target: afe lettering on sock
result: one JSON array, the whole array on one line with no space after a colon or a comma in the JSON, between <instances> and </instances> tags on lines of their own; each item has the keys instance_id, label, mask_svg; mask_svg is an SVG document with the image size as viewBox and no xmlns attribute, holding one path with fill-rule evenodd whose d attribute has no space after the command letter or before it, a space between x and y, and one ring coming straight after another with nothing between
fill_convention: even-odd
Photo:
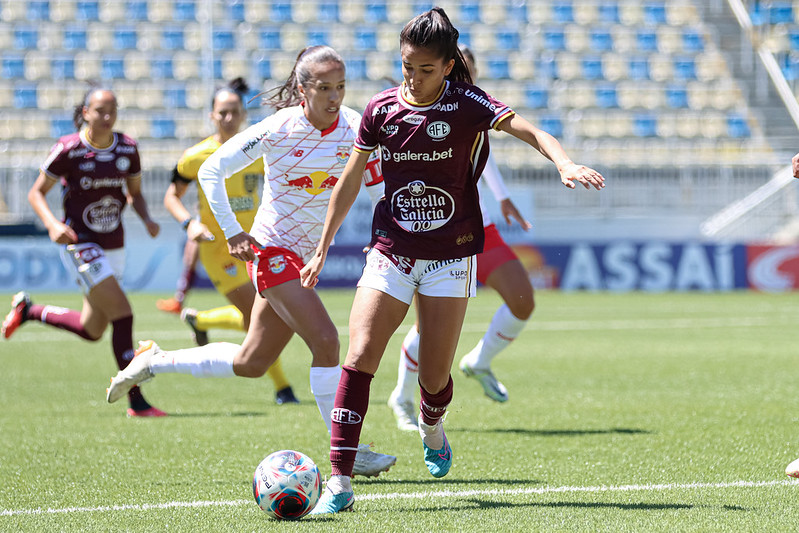
<instances>
[{"instance_id":1,"label":"afe lettering on sock","mask_svg":"<svg viewBox=\"0 0 799 533\"><path fill-rule=\"evenodd\" d=\"M331 412L331 421L342 424L357 424L361 423L362 419L361 415L356 412L343 408L334 408Z\"/></svg>"}]
</instances>

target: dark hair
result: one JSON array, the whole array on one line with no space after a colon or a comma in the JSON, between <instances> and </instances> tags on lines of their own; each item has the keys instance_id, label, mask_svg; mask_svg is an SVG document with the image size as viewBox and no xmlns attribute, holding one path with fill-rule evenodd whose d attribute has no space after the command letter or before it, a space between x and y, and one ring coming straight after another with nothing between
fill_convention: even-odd
<instances>
[{"instance_id":1,"label":"dark hair","mask_svg":"<svg viewBox=\"0 0 799 533\"><path fill-rule=\"evenodd\" d=\"M246 81L241 77L237 77L229 82L225 85L216 89L212 97L211 104L211 110L213 110L217 96L222 93L231 93L237 95L242 103L242 107L245 107L244 96L249 92L249 87Z\"/></svg>"},{"instance_id":2,"label":"dark hair","mask_svg":"<svg viewBox=\"0 0 799 533\"><path fill-rule=\"evenodd\" d=\"M475 57L473 53L469 47L467 45L463 44L459 44L458 47L463 56L467 59L473 64L475 64Z\"/></svg>"},{"instance_id":3,"label":"dark hair","mask_svg":"<svg viewBox=\"0 0 799 533\"><path fill-rule=\"evenodd\" d=\"M85 123L83 116L83 108L88 106L91 98L95 92L107 91L114 94L112 90L109 88L96 83L91 83L89 89L84 94L82 101L76 105L73 111L73 123L77 131L79 131Z\"/></svg>"},{"instance_id":4,"label":"dark hair","mask_svg":"<svg viewBox=\"0 0 799 533\"><path fill-rule=\"evenodd\" d=\"M311 79L310 66L314 64L321 64L329 62L339 63L344 70L345 64L343 59L333 48L323 45L319 45L304 48L298 55L292 70L284 84L269 91L270 95L264 99L264 104L273 106L277 110L301 104L303 98L299 91L299 86L305 86Z\"/></svg>"},{"instance_id":5,"label":"dark hair","mask_svg":"<svg viewBox=\"0 0 799 533\"><path fill-rule=\"evenodd\" d=\"M459 32L451 23L444 10L438 6L417 16L407 23L400 34L400 46L407 44L417 47L426 48L430 50L446 62L454 58L455 63L447 79L472 83L471 76L462 54L458 47Z\"/></svg>"}]
</instances>

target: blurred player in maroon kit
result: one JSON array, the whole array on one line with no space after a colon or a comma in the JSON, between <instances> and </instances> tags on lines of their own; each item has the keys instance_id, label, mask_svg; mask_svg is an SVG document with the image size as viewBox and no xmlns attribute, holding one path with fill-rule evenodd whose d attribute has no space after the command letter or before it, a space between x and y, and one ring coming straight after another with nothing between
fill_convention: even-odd
<instances>
[{"instance_id":1,"label":"blurred player in maroon kit","mask_svg":"<svg viewBox=\"0 0 799 533\"><path fill-rule=\"evenodd\" d=\"M36 321L71 332L87 340L96 341L101 338L108 325L112 326L112 349L119 369L126 367L134 355L132 335L133 317L131 306L120 284L125 262L122 214L128 200L144 223L150 236L155 237L159 232L159 225L150 219L146 203L141 191L141 168L137 144L132 138L113 130L117 115L117 102L113 91L92 86L75 110L74 122L78 132L60 138L41 168L39 176L28 194L28 199L47 230L51 240L60 246L63 265L83 289L83 309L79 311L48 305L34 305L27 292L22 291L13 296L12 307L2 325L2 336L7 339L26 321ZM150 405L137 387L129 392L128 416L166 416L163 412ZM48 206L46 195L59 181L62 186L64 221L59 220Z\"/></svg>"},{"instance_id":2,"label":"blurred player in maroon kit","mask_svg":"<svg viewBox=\"0 0 799 533\"><path fill-rule=\"evenodd\" d=\"M353 152L331 196L322 237L313 257L300 272L303 287L315 287L333 237L354 201L360 187L360 176L372 152L380 151L386 192L374 211L371 246L355 296L349 321L350 341L334 403L330 452L332 475L313 514L329 514L352 509L355 500L350 477L354 455L367 410L371 383L390 338L405 318L414 295L418 293L420 414L418 420L425 464L433 477L443 477L450 470L453 454L443 429L443 419L454 392L450 372L469 297L476 293L476 255L483 250L484 232L476 184L488 157L488 129L505 131L525 142L556 164L563 185L602 188L605 182L600 173L571 161L557 140L514 113L510 108L470 83L472 78L458 45L458 33L441 8L435 8L412 19L399 34L404 84L375 95L365 108Z\"/></svg>"}]
</instances>

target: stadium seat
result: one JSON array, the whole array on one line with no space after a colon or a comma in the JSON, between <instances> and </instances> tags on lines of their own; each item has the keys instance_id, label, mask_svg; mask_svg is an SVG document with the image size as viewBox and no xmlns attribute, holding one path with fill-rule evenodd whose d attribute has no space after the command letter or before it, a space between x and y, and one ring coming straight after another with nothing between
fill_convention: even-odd
<instances>
[{"instance_id":1,"label":"stadium seat","mask_svg":"<svg viewBox=\"0 0 799 533\"><path fill-rule=\"evenodd\" d=\"M701 114L694 112L680 112L676 124L677 134L679 137L691 139L698 137L701 137Z\"/></svg>"},{"instance_id":2,"label":"stadium seat","mask_svg":"<svg viewBox=\"0 0 799 533\"><path fill-rule=\"evenodd\" d=\"M563 122L559 116L552 114L542 115L538 120L538 127L556 138L562 138L564 133Z\"/></svg>"},{"instance_id":3,"label":"stadium seat","mask_svg":"<svg viewBox=\"0 0 799 533\"><path fill-rule=\"evenodd\" d=\"M28 0L27 4L26 17L28 21L46 21L50 20L50 2L46 0Z\"/></svg>"},{"instance_id":4,"label":"stadium seat","mask_svg":"<svg viewBox=\"0 0 799 533\"><path fill-rule=\"evenodd\" d=\"M101 60L101 77L104 79L125 79L125 72L124 59L122 56L114 55L103 56Z\"/></svg>"},{"instance_id":5,"label":"stadium seat","mask_svg":"<svg viewBox=\"0 0 799 533\"><path fill-rule=\"evenodd\" d=\"M125 19L131 22L141 22L149 20L148 11L148 0L128 0L124 11ZM112 4L106 4L108 11L112 10ZM118 6L113 5L113 10L120 11ZM107 19L103 17L103 21Z\"/></svg>"},{"instance_id":6,"label":"stadium seat","mask_svg":"<svg viewBox=\"0 0 799 533\"><path fill-rule=\"evenodd\" d=\"M510 70L509 63L506 57L494 55L486 58L483 62L486 70L486 76L492 79L510 79Z\"/></svg>"},{"instance_id":7,"label":"stadium seat","mask_svg":"<svg viewBox=\"0 0 799 533\"><path fill-rule=\"evenodd\" d=\"M693 57L687 57L684 56L680 57L675 57L673 61L674 68L673 71L675 79L684 81L687 80L693 80L697 78L696 71L696 65Z\"/></svg>"},{"instance_id":8,"label":"stadium seat","mask_svg":"<svg viewBox=\"0 0 799 533\"><path fill-rule=\"evenodd\" d=\"M79 98L76 96L77 90L65 91L65 81L59 81L41 80L37 85L37 104L40 109L56 109L60 110L69 109L74 106ZM69 93L75 93L74 97ZM81 84L80 89L85 87Z\"/></svg>"},{"instance_id":9,"label":"stadium seat","mask_svg":"<svg viewBox=\"0 0 799 533\"><path fill-rule=\"evenodd\" d=\"M529 80L534 78L536 72L534 59L526 52L519 51L517 52L510 52L508 55L508 59L510 75L513 80Z\"/></svg>"},{"instance_id":10,"label":"stadium seat","mask_svg":"<svg viewBox=\"0 0 799 533\"><path fill-rule=\"evenodd\" d=\"M658 40L656 32L650 29L639 29L636 35L637 49L641 52L654 52L658 50Z\"/></svg>"},{"instance_id":11,"label":"stadium seat","mask_svg":"<svg viewBox=\"0 0 799 533\"><path fill-rule=\"evenodd\" d=\"M595 52L600 52L611 51L613 48L613 40L610 32L606 29L591 29L589 36L589 45L591 50Z\"/></svg>"},{"instance_id":12,"label":"stadium seat","mask_svg":"<svg viewBox=\"0 0 799 533\"><path fill-rule=\"evenodd\" d=\"M559 72L558 63L553 55L549 54L543 54L536 59L536 64L535 69L542 78L550 79L557 79L559 76Z\"/></svg>"},{"instance_id":13,"label":"stadium seat","mask_svg":"<svg viewBox=\"0 0 799 533\"><path fill-rule=\"evenodd\" d=\"M161 34L160 47L165 50L180 50L184 49L184 32L182 28L178 27L163 27Z\"/></svg>"},{"instance_id":14,"label":"stadium seat","mask_svg":"<svg viewBox=\"0 0 799 533\"><path fill-rule=\"evenodd\" d=\"M172 55L160 55L151 58L150 65L150 77L155 80L172 79L174 78L174 69Z\"/></svg>"},{"instance_id":15,"label":"stadium seat","mask_svg":"<svg viewBox=\"0 0 799 533\"><path fill-rule=\"evenodd\" d=\"M557 99L559 103L558 107L565 109L571 108L574 109L580 109L596 107L596 101L594 89L591 83L581 80L576 80L567 84L557 84L556 89Z\"/></svg>"},{"instance_id":16,"label":"stadium seat","mask_svg":"<svg viewBox=\"0 0 799 533\"><path fill-rule=\"evenodd\" d=\"M631 28L621 25L617 25L611 28L611 34L613 42L613 50L621 54L637 53L637 37L635 31Z\"/></svg>"},{"instance_id":17,"label":"stadium seat","mask_svg":"<svg viewBox=\"0 0 799 533\"><path fill-rule=\"evenodd\" d=\"M589 49L589 36L584 27L574 24L567 26L564 32L565 36L565 49L571 52L583 52Z\"/></svg>"},{"instance_id":18,"label":"stadium seat","mask_svg":"<svg viewBox=\"0 0 799 533\"><path fill-rule=\"evenodd\" d=\"M617 90L614 84L603 83L597 85L595 89L595 99L597 107L604 108L615 108L619 107Z\"/></svg>"},{"instance_id":19,"label":"stadium seat","mask_svg":"<svg viewBox=\"0 0 799 533\"><path fill-rule=\"evenodd\" d=\"M649 62L647 58L642 56L630 58L628 62L628 77L632 80L645 80L650 78L650 73Z\"/></svg>"},{"instance_id":20,"label":"stadium seat","mask_svg":"<svg viewBox=\"0 0 799 533\"><path fill-rule=\"evenodd\" d=\"M175 120L170 117L153 117L150 136L157 139L170 138L174 138L176 133L176 127Z\"/></svg>"},{"instance_id":21,"label":"stadium seat","mask_svg":"<svg viewBox=\"0 0 799 533\"><path fill-rule=\"evenodd\" d=\"M232 30L228 29L215 29L212 34L212 46L215 51L226 51L235 49L236 45L235 38Z\"/></svg>"},{"instance_id":22,"label":"stadium seat","mask_svg":"<svg viewBox=\"0 0 799 533\"><path fill-rule=\"evenodd\" d=\"M643 22L643 9L639 2L623 2L619 7L619 17L621 23L627 26L640 26Z\"/></svg>"},{"instance_id":23,"label":"stadium seat","mask_svg":"<svg viewBox=\"0 0 799 533\"><path fill-rule=\"evenodd\" d=\"M63 30L63 48L67 50L85 50L87 47L87 33L85 29L74 27L68 27Z\"/></svg>"},{"instance_id":24,"label":"stadium seat","mask_svg":"<svg viewBox=\"0 0 799 533\"><path fill-rule=\"evenodd\" d=\"M637 137L655 137L657 134L657 119L654 114L644 113L638 113L634 115L632 124L633 128L633 134Z\"/></svg>"},{"instance_id":25,"label":"stadium seat","mask_svg":"<svg viewBox=\"0 0 799 533\"><path fill-rule=\"evenodd\" d=\"M347 79L348 81L353 80L362 80L367 79L367 59L363 56L357 56L350 54L349 56L344 58L346 67Z\"/></svg>"},{"instance_id":26,"label":"stadium seat","mask_svg":"<svg viewBox=\"0 0 799 533\"><path fill-rule=\"evenodd\" d=\"M658 25L667 24L665 2L648 1L644 4L643 9L644 22L650 25Z\"/></svg>"},{"instance_id":27,"label":"stadium seat","mask_svg":"<svg viewBox=\"0 0 799 533\"><path fill-rule=\"evenodd\" d=\"M339 22L339 4L337 0L320 0L317 6L316 20L319 22L328 23Z\"/></svg>"},{"instance_id":28,"label":"stadium seat","mask_svg":"<svg viewBox=\"0 0 799 533\"><path fill-rule=\"evenodd\" d=\"M566 50L565 34L562 28L558 27L548 27L543 30L544 38L543 44L545 49L552 51L559 51Z\"/></svg>"},{"instance_id":29,"label":"stadium seat","mask_svg":"<svg viewBox=\"0 0 799 533\"><path fill-rule=\"evenodd\" d=\"M496 46L498 50L505 51L512 51L519 50L520 44L520 37L519 32L513 29L504 28L506 29L500 29L496 31Z\"/></svg>"},{"instance_id":30,"label":"stadium seat","mask_svg":"<svg viewBox=\"0 0 799 533\"><path fill-rule=\"evenodd\" d=\"M363 17L363 21L368 23L375 24L383 23L388 21L388 9L385 0L369 0L365 2Z\"/></svg>"},{"instance_id":31,"label":"stadium seat","mask_svg":"<svg viewBox=\"0 0 799 533\"><path fill-rule=\"evenodd\" d=\"M555 22L563 24L574 22L574 11L572 3L570 0L556 0L551 4L552 20Z\"/></svg>"},{"instance_id":32,"label":"stadium seat","mask_svg":"<svg viewBox=\"0 0 799 533\"><path fill-rule=\"evenodd\" d=\"M617 24L621 22L619 8L618 4L614 1L608 2L600 2L597 7L598 11L598 17L600 22L606 24Z\"/></svg>"},{"instance_id":33,"label":"stadium seat","mask_svg":"<svg viewBox=\"0 0 799 533\"><path fill-rule=\"evenodd\" d=\"M29 51L25 56L25 78L28 80L32 80L51 79L51 74L50 67L51 65L49 52Z\"/></svg>"},{"instance_id":34,"label":"stadium seat","mask_svg":"<svg viewBox=\"0 0 799 533\"><path fill-rule=\"evenodd\" d=\"M61 57L53 57L51 64L50 71L52 79L59 80L70 80L75 78L75 65L74 58L70 56L63 56Z\"/></svg>"},{"instance_id":35,"label":"stadium seat","mask_svg":"<svg viewBox=\"0 0 799 533\"><path fill-rule=\"evenodd\" d=\"M75 78L79 80L96 80L100 78L100 56L93 52L80 52L75 55Z\"/></svg>"},{"instance_id":36,"label":"stadium seat","mask_svg":"<svg viewBox=\"0 0 799 533\"><path fill-rule=\"evenodd\" d=\"M672 79L674 75L674 62L671 56L663 54L651 54L649 57L649 70L650 78L655 81L662 82Z\"/></svg>"},{"instance_id":37,"label":"stadium seat","mask_svg":"<svg viewBox=\"0 0 799 533\"><path fill-rule=\"evenodd\" d=\"M581 26L593 26L598 22L599 18L598 7L596 3L592 2L577 2L574 6L574 21Z\"/></svg>"},{"instance_id":38,"label":"stadium seat","mask_svg":"<svg viewBox=\"0 0 799 533\"><path fill-rule=\"evenodd\" d=\"M377 33L373 27L360 26L354 30L354 49L361 51L372 51L377 50Z\"/></svg>"},{"instance_id":39,"label":"stadium seat","mask_svg":"<svg viewBox=\"0 0 799 533\"><path fill-rule=\"evenodd\" d=\"M584 79L591 80L599 80L603 79L602 64L601 58L598 56L591 56L585 55L582 60L582 75Z\"/></svg>"},{"instance_id":40,"label":"stadium seat","mask_svg":"<svg viewBox=\"0 0 799 533\"><path fill-rule=\"evenodd\" d=\"M401 24L403 25L413 17L416 13L413 9L414 7L411 2L406 1L404 2L387 2L387 8L388 22L395 24ZM342 11L340 15L343 21L344 14ZM343 0L338 1L343 2Z\"/></svg>"},{"instance_id":41,"label":"stadium seat","mask_svg":"<svg viewBox=\"0 0 799 533\"><path fill-rule=\"evenodd\" d=\"M772 1L768 7L768 23L773 24L789 24L794 22L793 7L791 2L786 2Z\"/></svg>"},{"instance_id":42,"label":"stadium seat","mask_svg":"<svg viewBox=\"0 0 799 533\"><path fill-rule=\"evenodd\" d=\"M325 27L318 26L313 27L309 27L306 32L306 46L310 46L325 45L330 46L329 34Z\"/></svg>"},{"instance_id":43,"label":"stadium seat","mask_svg":"<svg viewBox=\"0 0 799 533\"><path fill-rule=\"evenodd\" d=\"M138 36L135 28L127 26L118 26L114 28L113 41L113 47L117 50L133 50L137 48L138 42Z\"/></svg>"},{"instance_id":44,"label":"stadium seat","mask_svg":"<svg viewBox=\"0 0 799 533\"><path fill-rule=\"evenodd\" d=\"M698 23L700 19L695 4L689 0L671 0L666 3L666 17L667 23L674 26L689 25Z\"/></svg>"},{"instance_id":45,"label":"stadium seat","mask_svg":"<svg viewBox=\"0 0 799 533\"><path fill-rule=\"evenodd\" d=\"M173 11L174 20L179 21L196 21L196 6L194 0L176 0L174 4L174 13Z\"/></svg>"},{"instance_id":46,"label":"stadium seat","mask_svg":"<svg viewBox=\"0 0 799 533\"><path fill-rule=\"evenodd\" d=\"M703 36L699 31L691 29L685 29L682 34L682 45L683 51L694 53L704 51L704 40Z\"/></svg>"},{"instance_id":47,"label":"stadium seat","mask_svg":"<svg viewBox=\"0 0 799 533\"><path fill-rule=\"evenodd\" d=\"M529 15L527 2L508 2L506 9L506 14L505 19L520 24L528 24L531 20ZM534 18L536 23L543 22L548 22L552 19L548 17L541 17L539 18ZM530 7L532 10L537 5L534 3Z\"/></svg>"},{"instance_id":48,"label":"stadium seat","mask_svg":"<svg viewBox=\"0 0 799 533\"><path fill-rule=\"evenodd\" d=\"M112 26L100 23L91 24L87 34L87 49L102 53L109 51L113 46L113 30Z\"/></svg>"},{"instance_id":49,"label":"stadium seat","mask_svg":"<svg viewBox=\"0 0 799 533\"><path fill-rule=\"evenodd\" d=\"M257 60L255 67L256 73L259 78L266 80L267 79L272 79L271 64L267 57L262 57Z\"/></svg>"},{"instance_id":50,"label":"stadium seat","mask_svg":"<svg viewBox=\"0 0 799 533\"><path fill-rule=\"evenodd\" d=\"M35 84L26 83L16 85L14 89L14 107L18 109L33 109L37 108L37 92Z\"/></svg>"},{"instance_id":51,"label":"stadium seat","mask_svg":"<svg viewBox=\"0 0 799 533\"><path fill-rule=\"evenodd\" d=\"M668 107L674 109L681 109L689 107L688 100L688 92L685 85L669 84L664 88L666 103Z\"/></svg>"},{"instance_id":52,"label":"stadium seat","mask_svg":"<svg viewBox=\"0 0 799 533\"><path fill-rule=\"evenodd\" d=\"M617 111L608 111L605 115L605 126L608 135L614 138L623 138L633 136L633 127L630 113Z\"/></svg>"},{"instance_id":53,"label":"stadium seat","mask_svg":"<svg viewBox=\"0 0 799 533\"><path fill-rule=\"evenodd\" d=\"M280 50L282 47L280 28L275 27L273 28L268 28L260 30L259 39L259 48L266 50Z\"/></svg>"},{"instance_id":54,"label":"stadium seat","mask_svg":"<svg viewBox=\"0 0 799 533\"><path fill-rule=\"evenodd\" d=\"M284 24L281 29L281 50L292 52L296 55L298 51L305 47L306 40L307 40L305 28L303 26L294 24Z\"/></svg>"},{"instance_id":55,"label":"stadium seat","mask_svg":"<svg viewBox=\"0 0 799 533\"><path fill-rule=\"evenodd\" d=\"M159 23L167 22L169 23L173 22L174 12L174 2L171 0L148 0L147 9L147 17L150 22Z\"/></svg>"},{"instance_id":56,"label":"stadium seat","mask_svg":"<svg viewBox=\"0 0 799 533\"><path fill-rule=\"evenodd\" d=\"M99 2L96 0L77 0L75 16L76 20L85 21L99 21Z\"/></svg>"},{"instance_id":57,"label":"stadium seat","mask_svg":"<svg viewBox=\"0 0 799 533\"><path fill-rule=\"evenodd\" d=\"M51 126L49 136L54 139L57 139L63 136L71 134L75 131L75 127L73 123L72 117L59 116L51 118Z\"/></svg>"},{"instance_id":58,"label":"stadium seat","mask_svg":"<svg viewBox=\"0 0 799 533\"><path fill-rule=\"evenodd\" d=\"M732 113L727 116L727 133L729 137L738 138L746 138L751 136L751 131L745 118L737 113Z\"/></svg>"},{"instance_id":59,"label":"stadium seat","mask_svg":"<svg viewBox=\"0 0 799 533\"><path fill-rule=\"evenodd\" d=\"M34 50L38 48L39 35L37 29L33 27L18 27L14 29L14 34L13 45L16 50Z\"/></svg>"},{"instance_id":60,"label":"stadium seat","mask_svg":"<svg viewBox=\"0 0 799 533\"><path fill-rule=\"evenodd\" d=\"M667 54L679 53L683 51L682 32L679 28L663 24L657 27L657 47L659 52Z\"/></svg>"},{"instance_id":61,"label":"stadium seat","mask_svg":"<svg viewBox=\"0 0 799 533\"><path fill-rule=\"evenodd\" d=\"M251 61L249 57L244 55L237 51L223 53L221 60L221 79L226 80L230 80L240 76L246 80L251 78Z\"/></svg>"},{"instance_id":62,"label":"stadium seat","mask_svg":"<svg viewBox=\"0 0 799 533\"><path fill-rule=\"evenodd\" d=\"M269 11L270 15L269 20L273 22L290 22L293 20L292 9L292 3L288 0L276 0L271 3Z\"/></svg>"},{"instance_id":63,"label":"stadium seat","mask_svg":"<svg viewBox=\"0 0 799 533\"><path fill-rule=\"evenodd\" d=\"M2 59L2 78L6 80L13 79L22 79L25 75L24 57L18 54L10 55L12 54L4 53Z\"/></svg>"}]
</instances>

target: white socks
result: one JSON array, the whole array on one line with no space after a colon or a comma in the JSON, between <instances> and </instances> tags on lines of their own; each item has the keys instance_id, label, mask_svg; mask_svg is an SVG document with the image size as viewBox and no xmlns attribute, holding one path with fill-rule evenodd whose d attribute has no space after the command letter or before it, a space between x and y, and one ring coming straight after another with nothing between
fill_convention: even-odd
<instances>
[{"instance_id":1,"label":"white socks","mask_svg":"<svg viewBox=\"0 0 799 533\"><path fill-rule=\"evenodd\" d=\"M414 402L419 387L418 380L418 364L419 334L415 325L413 325L407 334L403 341L398 367L398 373L397 384L391 395L397 403L403 403Z\"/></svg>"},{"instance_id":2,"label":"white socks","mask_svg":"<svg viewBox=\"0 0 799 533\"><path fill-rule=\"evenodd\" d=\"M516 338L526 325L527 321L516 318L504 303L496 312L487 331L474 349L463 357L472 368L484 370L489 370L493 358Z\"/></svg>"},{"instance_id":3,"label":"white socks","mask_svg":"<svg viewBox=\"0 0 799 533\"><path fill-rule=\"evenodd\" d=\"M444 446L443 417L434 425L429 425L424 423L420 413L418 420L419 433L425 445L432 450L441 450Z\"/></svg>"},{"instance_id":4,"label":"white socks","mask_svg":"<svg viewBox=\"0 0 799 533\"><path fill-rule=\"evenodd\" d=\"M340 475L332 475L327 481L326 486L331 492L333 494L339 494L345 492L353 492L351 482L351 478L346 476Z\"/></svg>"},{"instance_id":5,"label":"white socks","mask_svg":"<svg viewBox=\"0 0 799 533\"><path fill-rule=\"evenodd\" d=\"M159 351L155 353L150 362L150 369L153 374L171 373L190 374L196 377L231 377L235 375L233 369L233 360L241 348L240 345L224 342L217 342L203 346L187 349L168 351Z\"/></svg>"},{"instance_id":6,"label":"white socks","mask_svg":"<svg viewBox=\"0 0 799 533\"><path fill-rule=\"evenodd\" d=\"M334 401L341 373L341 367L337 365L333 367L310 367L310 383L311 391L315 398L318 408L329 433L332 429L331 412L334 407Z\"/></svg>"}]
</instances>

